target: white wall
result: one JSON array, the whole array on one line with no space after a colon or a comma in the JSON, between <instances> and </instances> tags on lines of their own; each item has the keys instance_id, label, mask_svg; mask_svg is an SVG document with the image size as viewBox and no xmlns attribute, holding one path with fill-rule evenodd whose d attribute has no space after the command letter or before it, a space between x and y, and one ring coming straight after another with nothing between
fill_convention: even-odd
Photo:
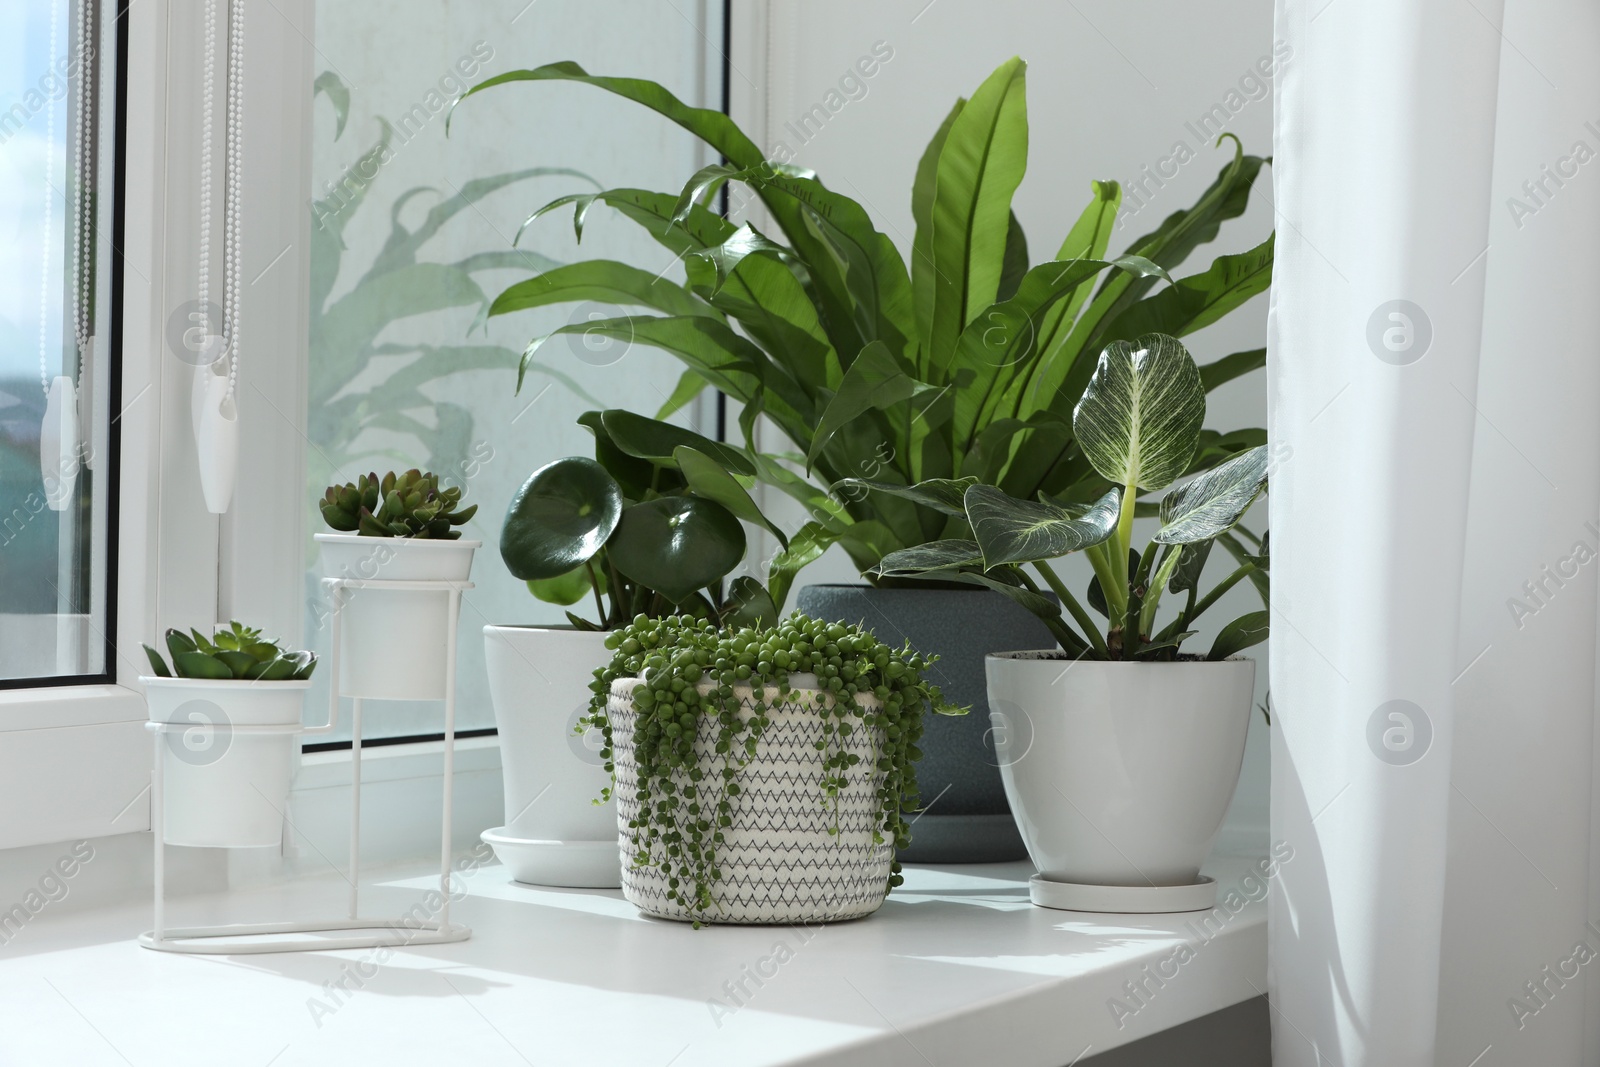
<instances>
[{"instance_id":1,"label":"white wall","mask_svg":"<svg viewBox=\"0 0 1600 1067\"><path fill-rule=\"evenodd\" d=\"M1121 226L1111 245L1115 255L1173 211L1191 205L1228 158L1229 149L1215 150L1192 127L1216 103L1235 111L1225 129L1239 136L1249 154L1271 153L1271 87L1254 68L1273 53L1271 0L1226 0L1202 5L1166 0L1111 5L1045 4L1023 0L895 0L867 5L840 0L773 0L734 5L731 95L733 116L771 156L792 152L793 162L816 170L823 181L861 202L905 254L913 232L909 191L917 159L957 96L969 95L995 67L1014 54L1028 61L1029 171L1013 202L1036 263L1049 258L1088 200L1091 179L1116 179L1128 188L1183 144L1193 156L1161 189L1146 179L1151 194L1141 208L1125 195ZM1266 344L1266 295L1185 341L1200 363ZM1272 229L1269 175L1264 169L1246 215L1226 225L1218 241L1194 255L1178 274L1201 271L1215 254L1240 252L1261 242ZM1265 379L1260 371L1222 387L1209 398L1208 426L1222 430L1265 425ZM1268 755L1264 723L1254 717L1246 768L1231 820L1265 828ZM1212 610L1209 626L1195 641L1208 643L1219 624L1260 605L1243 582ZM847 72L876 46L893 54L861 88L824 100ZM808 583L859 580L843 551L835 550L803 574ZM846 100L821 128L800 129L797 120L817 103L835 103ZM1265 697L1266 651L1259 649L1258 700ZM1213 581L1227 573L1221 552L1206 576ZM1071 580L1075 587L1088 584L1085 566ZM1249 522L1263 525L1266 508L1258 506ZM786 503L770 499L763 504L783 515Z\"/></svg>"}]
</instances>

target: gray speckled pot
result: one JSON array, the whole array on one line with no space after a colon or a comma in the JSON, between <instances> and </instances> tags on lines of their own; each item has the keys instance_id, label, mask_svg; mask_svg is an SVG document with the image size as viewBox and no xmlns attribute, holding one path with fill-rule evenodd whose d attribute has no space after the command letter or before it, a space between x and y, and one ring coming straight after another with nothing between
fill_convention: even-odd
<instances>
[{"instance_id":1,"label":"gray speckled pot","mask_svg":"<svg viewBox=\"0 0 1600 1067\"><path fill-rule=\"evenodd\" d=\"M814 618L862 624L892 646L907 642L924 654L940 656L930 676L951 702L972 707L965 717L928 716L917 774L926 812L915 819L912 846L899 857L909 863L997 862L1026 859L1028 854L1008 807L995 753L988 712L985 658L989 653L1057 647L1053 636L1033 615L997 593L985 590L875 588L864 585L810 585L799 590L798 609Z\"/></svg>"}]
</instances>

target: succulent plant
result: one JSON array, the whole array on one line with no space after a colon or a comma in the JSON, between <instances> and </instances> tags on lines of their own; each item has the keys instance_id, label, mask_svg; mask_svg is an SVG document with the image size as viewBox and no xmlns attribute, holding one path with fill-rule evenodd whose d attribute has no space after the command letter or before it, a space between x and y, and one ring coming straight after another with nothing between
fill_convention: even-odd
<instances>
[{"instance_id":1,"label":"succulent plant","mask_svg":"<svg viewBox=\"0 0 1600 1067\"><path fill-rule=\"evenodd\" d=\"M440 490L438 475L412 469L400 474L389 472L380 479L376 473L359 476L357 482L328 487L320 504L321 513L329 526L337 531L375 537L402 537L422 539L458 539L462 534L455 528L468 522L477 510L476 504L456 512L462 491L458 486Z\"/></svg>"},{"instance_id":2,"label":"succulent plant","mask_svg":"<svg viewBox=\"0 0 1600 1067\"><path fill-rule=\"evenodd\" d=\"M156 676L221 680L242 679L268 681L308 679L314 671L318 659L311 651L284 651L275 642L262 639L260 630L232 621L227 627L217 627L212 638L208 639L196 629L186 633L175 628L166 630L165 641L173 662L170 670L160 654L148 645L143 646Z\"/></svg>"}]
</instances>

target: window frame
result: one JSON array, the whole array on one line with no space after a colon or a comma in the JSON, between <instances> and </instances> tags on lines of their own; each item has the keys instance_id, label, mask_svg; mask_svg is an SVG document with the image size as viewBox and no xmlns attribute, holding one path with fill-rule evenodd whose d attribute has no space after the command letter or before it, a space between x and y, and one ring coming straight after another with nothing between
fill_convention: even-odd
<instances>
[{"instance_id":1,"label":"window frame","mask_svg":"<svg viewBox=\"0 0 1600 1067\"><path fill-rule=\"evenodd\" d=\"M68 675L51 675L0 679L0 723L13 703L5 700L5 691L22 691L29 694L66 687L85 687L97 690L116 685L118 585L118 556L121 419L114 419L108 424L105 443L107 461L100 469L109 473L94 490L102 494L106 517L105 556L94 563L102 568L106 588L104 630L96 630L102 642L103 665L100 671ZM121 402L122 313L124 258L115 251L123 246L125 225L125 177L127 129L127 22L123 19L132 0L115 0L115 58L113 136L112 214L109 352L107 390L110 410L118 410ZM39 699L31 694L14 701L16 706ZM85 696L92 701L94 692Z\"/></svg>"},{"instance_id":2,"label":"window frame","mask_svg":"<svg viewBox=\"0 0 1600 1067\"><path fill-rule=\"evenodd\" d=\"M165 351L167 313L190 297L197 258L192 238L197 187L203 26L192 10L171 0L117 0L118 215L112 324L116 374L114 536L108 568L107 671L102 677L77 677L0 687L0 811L0 848L147 830L151 745L140 675L147 672L140 645L169 626L246 612L288 632L298 631L298 596L278 594L289 610L257 610L273 592L261 573L284 573L276 562L230 552L238 530L250 530L249 541L297 553L300 513L285 514L242 493L232 513L219 519L205 509L188 415L192 370ZM246 220L246 272L266 266L275 250L261 254L265 235L301 231L309 180L295 158L294 125L271 121L284 85L298 92L309 117L311 46L308 37L314 0L280 0L253 20L245 102L257 102L246 146L246 194L271 206ZM304 287L304 254L269 285L246 286L245 318L255 322L255 350L264 364L275 344L303 343L304 319L283 297ZM261 419L260 432L242 441L241 450L263 449L294 483L293 501L300 502L299 447L294 424L269 429Z\"/></svg>"}]
</instances>

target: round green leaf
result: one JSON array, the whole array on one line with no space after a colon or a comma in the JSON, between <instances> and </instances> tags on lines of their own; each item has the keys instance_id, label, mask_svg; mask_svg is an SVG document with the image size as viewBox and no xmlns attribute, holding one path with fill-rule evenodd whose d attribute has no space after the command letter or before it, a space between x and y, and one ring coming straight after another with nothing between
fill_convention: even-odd
<instances>
[{"instance_id":1,"label":"round green leaf","mask_svg":"<svg viewBox=\"0 0 1600 1067\"><path fill-rule=\"evenodd\" d=\"M594 556L617 528L624 498L616 482L598 463L580 456L556 460L534 472L512 499L503 524L500 552L512 575L525 581L560 577Z\"/></svg>"},{"instance_id":2,"label":"round green leaf","mask_svg":"<svg viewBox=\"0 0 1600 1067\"><path fill-rule=\"evenodd\" d=\"M1206 408L1205 394L1197 366L1185 347L1175 338L1161 334L1146 334L1131 342L1118 340L1105 348L1073 417L1073 426L1080 448L1098 473L1115 484L1152 490L1164 487L1186 472L1197 445Z\"/></svg>"},{"instance_id":3,"label":"round green leaf","mask_svg":"<svg viewBox=\"0 0 1600 1067\"><path fill-rule=\"evenodd\" d=\"M720 504L700 498L672 496L627 506L607 547L609 559L623 575L679 604L691 598L697 590L710 585L731 572L745 556L746 538L738 519Z\"/></svg>"},{"instance_id":4,"label":"round green leaf","mask_svg":"<svg viewBox=\"0 0 1600 1067\"><path fill-rule=\"evenodd\" d=\"M565 607L573 605L589 595L592 587L588 568L581 565L567 573L553 578L532 580L527 582L528 590L539 600ZM601 593L605 592L602 578Z\"/></svg>"}]
</instances>

